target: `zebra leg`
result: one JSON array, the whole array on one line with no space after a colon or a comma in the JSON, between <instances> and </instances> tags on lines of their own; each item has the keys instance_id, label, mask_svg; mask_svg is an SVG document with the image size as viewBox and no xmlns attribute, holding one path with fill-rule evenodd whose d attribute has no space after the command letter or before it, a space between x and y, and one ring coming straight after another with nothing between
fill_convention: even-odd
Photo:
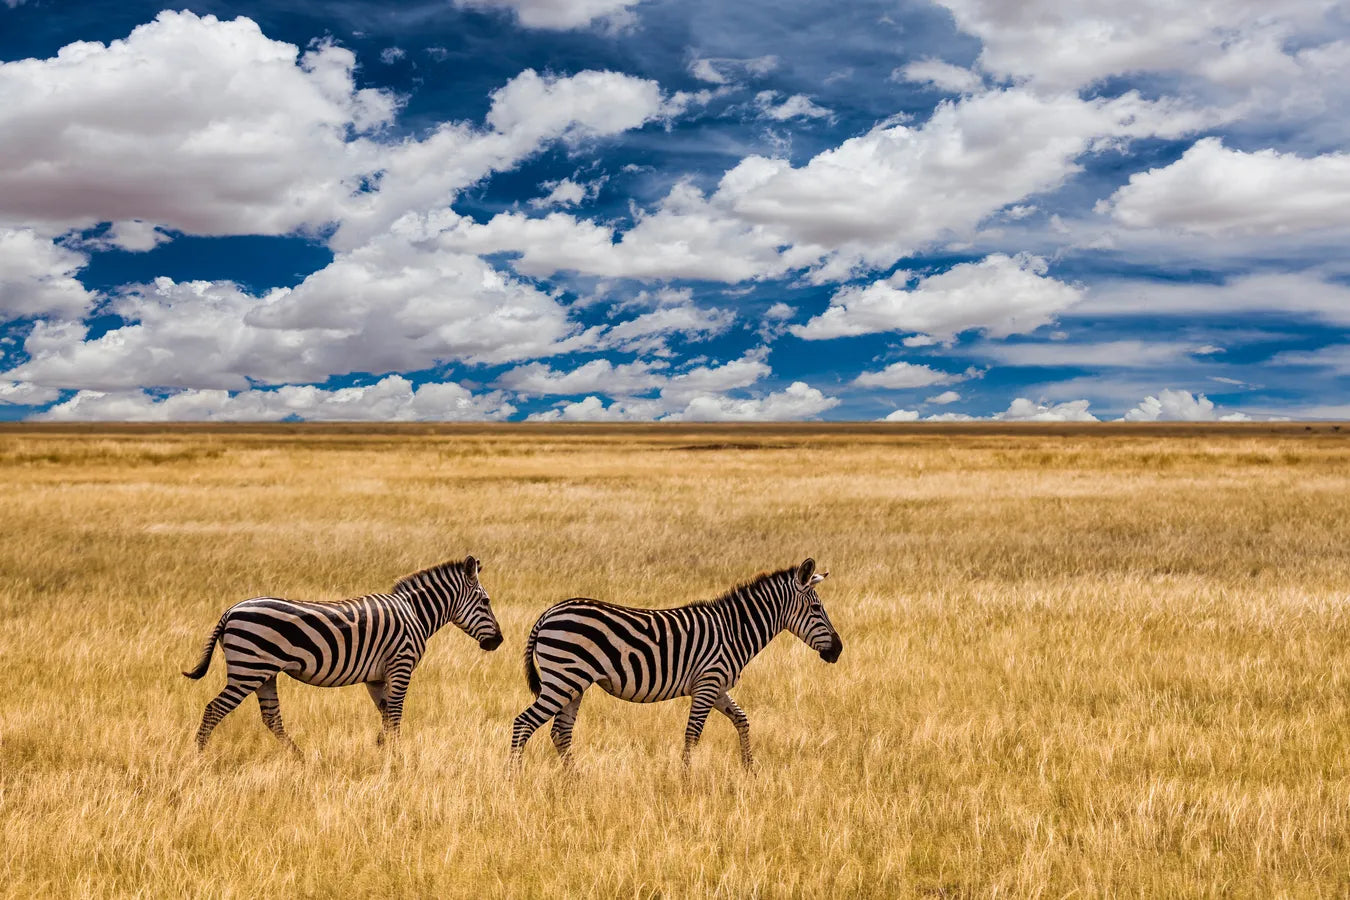
<instances>
[{"instance_id":1,"label":"zebra leg","mask_svg":"<svg viewBox=\"0 0 1350 900\"><path fill-rule=\"evenodd\" d=\"M697 745L711 708L720 696L724 693L720 686L712 683L705 683L695 687L688 723L686 729L682 760L685 767L689 766L693 748Z\"/></svg>"},{"instance_id":2,"label":"zebra leg","mask_svg":"<svg viewBox=\"0 0 1350 900\"><path fill-rule=\"evenodd\" d=\"M300 751L296 744L286 733L279 705L276 676L274 675L257 688L256 693L263 722L279 741L288 747L290 751L298 756Z\"/></svg>"},{"instance_id":3,"label":"zebra leg","mask_svg":"<svg viewBox=\"0 0 1350 900\"><path fill-rule=\"evenodd\" d=\"M582 696L578 695L560 709L554 718L551 730L551 738L565 766L570 767L572 759L570 751L573 727L578 713Z\"/></svg>"},{"instance_id":4,"label":"zebra leg","mask_svg":"<svg viewBox=\"0 0 1350 900\"><path fill-rule=\"evenodd\" d=\"M554 683L543 687L540 694L531 705L515 718L513 725L511 748L512 761L519 760L525 744L533 734L543 723L557 715L564 708L575 700L579 706L580 692L573 694L564 694Z\"/></svg>"},{"instance_id":5,"label":"zebra leg","mask_svg":"<svg viewBox=\"0 0 1350 900\"><path fill-rule=\"evenodd\" d=\"M384 731L382 737L392 740L398 739L403 711L403 706L414 665L410 660L399 660L391 666L386 676L385 689Z\"/></svg>"},{"instance_id":6,"label":"zebra leg","mask_svg":"<svg viewBox=\"0 0 1350 900\"><path fill-rule=\"evenodd\" d=\"M728 717L738 732L743 766L747 769L752 768L754 763L750 742L750 730L748 718L742 709L727 693L723 693L714 704L714 708Z\"/></svg>"},{"instance_id":7,"label":"zebra leg","mask_svg":"<svg viewBox=\"0 0 1350 900\"><path fill-rule=\"evenodd\" d=\"M230 677L225 688L206 705L201 724L196 736L196 741L199 751L204 750L212 732L222 719L236 708L243 700L266 680L275 675L264 675L245 680Z\"/></svg>"},{"instance_id":8,"label":"zebra leg","mask_svg":"<svg viewBox=\"0 0 1350 900\"><path fill-rule=\"evenodd\" d=\"M387 686L384 681L374 681L364 683L381 718L381 731L377 734L376 745L383 745L385 738L385 731L388 727L388 722L386 692Z\"/></svg>"}]
</instances>

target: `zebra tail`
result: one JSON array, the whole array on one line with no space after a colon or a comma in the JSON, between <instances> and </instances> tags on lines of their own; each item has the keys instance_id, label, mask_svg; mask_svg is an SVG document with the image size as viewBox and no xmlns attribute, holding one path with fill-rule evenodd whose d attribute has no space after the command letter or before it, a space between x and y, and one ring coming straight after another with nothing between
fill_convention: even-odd
<instances>
[{"instance_id":1,"label":"zebra tail","mask_svg":"<svg viewBox=\"0 0 1350 900\"><path fill-rule=\"evenodd\" d=\"M225 627L228 611L222 615L210 636L196 667L190 671L183 670L182 675L195 680L202 678L207 672L217 643Z\"/></svg>"},{"instance_id":2,"label":"zebra tail","mask_svg":"<svg viewBox=\"0 0 1350 900\"><path fill-rule=\"evenodd\" d=\"M541 616L532 628L526 643L524 655L524 664L528 687L536 698L540 695L541 683L538 671L534 661L534 653L538 634L543 617Z\"/></svg>"}]
</instances>

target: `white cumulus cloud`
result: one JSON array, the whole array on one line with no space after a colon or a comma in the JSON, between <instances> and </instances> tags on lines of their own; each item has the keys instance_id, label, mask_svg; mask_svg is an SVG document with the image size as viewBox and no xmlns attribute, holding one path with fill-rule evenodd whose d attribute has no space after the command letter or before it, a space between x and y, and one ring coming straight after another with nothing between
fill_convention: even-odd
<instances>
[{"instance_id":1,"label":"white cumulus cloud","mask_svg":"<svg viewBox=\"0 0 1350 900\"><path fill-rule=\"evenodd\" d=\"M916 410L896 409L879 421L896 422L908 422L917 421L920 417L920 413Z\"/></svg>"},{"instance_id":2,"label":"white cumulus cloud","mask_svg":"<svg viewBox=\"0 0 1350 900\"><path fill-rule=\"evenodd\" d=\"M662 411L660 404L652 400L615 400L607 406L599 396L590 395L579 401L562 404L554 408L529 415L527 421L541 422L554 421L650 421L658 417Z\"/></svg>"},{"instance_id":3,"label":"white cumulus cloud","mask_svg":"<svg viewBox=\"0 0 1350 900\"><path fill-rule=\"evenodd\" d=\"M1124 421L1246 421L1250 418L1242 413L1220 414L1214 403L1203 394L1194 395L1188 391L1165 389L1154 395L1147 396L1135 407L1125 414Z\"/></svg>"},{"instance_id":4,"label":"white cumulus cloud","mask_svg":"<svg viewBox=\"0 0 1350 900\"><path fill-rule=\"evenodd\" d=\"M759 92L755 98L755 104L763 117L782 122L794 119L830 118L832 114L830 110L816 104L804 94L797 94L779 99L782 95L778 92L769 90Z\"/></svg>"},{"instance_id":5,"label":"white cumulus cloud","mask_svg":"<svg viewBox=\"0 0 1350 900\"><path fill-rule=\"evenodd\" d=\"M11 382L0 381L0 404L6 405L35 406L49 403L59 398L60 391L48 388L42 388L27 382Z\"/></svg>"},{"instance_id":6,"label":"white cumulus cloud","mask_svg":"<svg viewBox=\"0 0 1350 900\"><path fill-rule=\"evenodd\" d=\"M665 306L611 326L597 338L597 346L631 351L664 352L667 338L679 335L689 341L707 340L726 331L736 319L733 310L700 307L689 303L684 305Z\"/></svg>"},{"instance_id":7,"label":"white cumulus cloud","mask_svg":"<svg viewBox=\"0 0 1350 900\"><path fill-rule=\"evenodd\" d=\"M971 93L983 87L983 79L977 72L935 59L926 59L906 65L892 73L892 80L904 80L921 83L930 83L940 89L956 93Z\"/></svg>"},{"instance_id":8,"label":"white cumulus cloud","mask_svg":"<svg viewBox=\"0 0 1350 900\"><path fill-rule=\"evenodd\" d=\"M1089 400L1076 400L1053 404L1044 404L1020 397L1014 399L1007 410L994 416L994 420L1005 421L1042 422L1099 421L1089 410Z\"/></svg>"},{"instance_id":9,"label":"white cumulus cloud","mask_svg":"<svg viewBox=\"0 0 1350 900\"><path fill-rule=\"evenodd\" d=\"M862 373L855 378L854 384L861 387L876 387L892 389L907 389L954 383L964 380L966 376L937 370L926 365L909 363L901 361L889 365L879 371Z\"/></svg>"},{"instance_id":10,"label":"white cumulus cloud","mask_svg":"<svg viewBox=\"0 0 1350 900\"><path fill-rule=\"evenodd\" d=\"M504 372L496 382L497 386L525 395L571 395L595 393L621 398L624 406L640 410L644 419L683 410L694 398L720 395L732 390L751 386L771 374L771 369L762 359L762 352L753 351L740 358L720 365L700 365L678 373L669 373L662 365L639 361L616 365L604 359L590 361L570 371L558 370L541 363L533 363ZM638 395L658 391L658 397L642 399Z\"/></svg>"},{"instance_id":11,"label":"white cumulus cloud","mask_svg":"<svg viewBox=\"0 0 1350 900\"><path fill-rule=\"evenodd\" d=\"M457 383L429 383L415 386L403 376L391 375L372 385L327 390L312 386L286 386L269 390L254 389L233 393L223 390L185 390L159 397L142 390L111 392L84 390L36 417L48 421L273 421L292 418L314 421L450 421L502 419L516 412L499 391L477 396Z\"/></svg>"},{"instance_id":12,"label":"white cumulus cloud","mask_svg":"<svg viewBox=\"0 0 1350 900\"><path fill-rule=\"evenodd\" d=\"M838 405L840 401L798 380L785 389L762 397L743 399L720 395L702 395L692 398L682 412L664 417L672 421L787 421L811 418Z\"/></svg>"},{"instance_id":13,"label":"white cumulus cloud","mask_svg":"<svg viewBox=\"0 0 1350 900\"><path fill-rule=\"evenodd\" d=\"M530 205L535 208L576 206L582 203L595 198L606 179L602 177L586 182L579 182L569 178L543 183L541 187L550 190L546 196L530 199Z\"/></svg>"},{"instance_id":14,"label":"white cumulus cloud","mask_svg":"<svg viewBox=\"0 0 1350 900\"><path fill-rule=\"evenodd\" d=\"M1011 402L1007 410L985 417L981 417L959 412L946 412L933 414L920 418L918 411L898 409L881 421L966 422L983 421L1036 422L1082 422L1099 421L1090 413L1088 400L1078 400L1049 404L1018 397ZM928 399L928 402L944 405L961 399L953 390Z\"/></svg>"},{"instance_id":15,"label":"white cumulus cloud","mask_svg":"<svg viewBox=\"0 0 1350 900\"><path fill-rule=\"evenodd\" d=\"M438 250L390 237L338 257L293 289L279 289L258 298L226 282L176 282L166 278L117 298L110 308L129 322L90 340L84 326L37 323L24 344L30 357L2 377L52 387L113 391L138 387L243 389L255 382L278 384L312 381L354 372L418 371L447 361L490 363L536 358L564 350L577 331L563 306L538 289L498 272L477 257Z\"/></svg>"},{"instance_id":16,"label":"white cumulus cloud","mask_svg":"<svg viewBox=\"0 0 1350 900\"><path fill-rule=\"evenodd\" d=\"M1152 71L1202 71L1231 52L1232 47L1271 34L1281 37L1316 33L1330 5L1316 0L1294 0L1275 6L1256 0L1196 0L1182 4L1167 0L1142 0L1128 5L1108 0L1090 0L1069 4L1054 0L938 0L953 13L958 27L980 38L984 45L978 62L986 71L1020 80L1029 79L1046 88L1077 88L1111 75Z\"/></svg>"},{"instance_id":17,"label":"white cumulus cloud","mask_svg":"<svg viewBox=\"0 0 1350 900\"><path fill-rule=\"evenodd\" d=\"M514 392L522 396L577 395L595 392L615 396L631 396L656 389L669 382L669 375L660 371L660 367L640 360L632 363L615 364L606 359L595 359L569 371L559 371L539 362L517 367L502 374L496 381L497 386Z\"/></svg>"},{"instance_id":18,"label":"white cumulus cloud","mask_svg":"<svg viewBox=\"0 0 1350 900\"><path fill-rule=\"evenodd\" d=\"M196 234L279 234L335 220L359 176L375 167L375 144L366 137L391 121L396 106L392 94L353 86L354 54L343 48L323 43L301 54L296 46L266 38L254 22L166 11L119 41L70 43L49 59L26 59L0 64L0 131L14 137L0 156L0 219L59 229L136 219Z\"/></svg>"},{"instance_id":19,"label":"white cumulus cloud","mask_svg":"<svg viewBox=\"0 0 1350 900\"><path fill-rule=\"evenodd\" d=\"M567 269L588 275L645 280L687 279L733 283L783 273L796 265L807 265L820 256L812 252L796 258L781 251L782 239L769 229L747 228L732 218L722 217L709 210L697 189L686 183L677 184L655 212L637 211L635 226L620 234L611 226L557 212L535 219L516 213L501 213L481 225L464 218L446 236L447 244L474 253L519 253L513 267L522 274L545 277Z\"/></svg>"},{"instance_id":20,"label":"white cumulus cloud","mask_svg":"<svg viewBox=\"0 0 1350 900\"><path fill-rule=\"evenodd\" d=\"M96 297L78 280L77 273L89 262L86 255L54 243L32 229L0 227L0 318L7 319L43 315L65 318L77 318L91 309Z\"/></svg>"},{"instance_id":21,"label":"white cumulus cloud","mask_svg":"<svg viewBox=\"0 0 1350 900\"><path fill-rule=\"evenodd\" d=\"M840 401L798 381L779 391L750 396L735 396L731 392L748 388L772 374L769 366L763 362L761 350L720 365L702 365L672 375L641 362L616 366L604 360L591 361L569 372L534 364L506 372L497 382L499 387L542 394L589 394L579 401L560 403L552 409L530 415L532 421L568 420L767 421L810 418L836 406ZM600 395L616 398L606 406ZM635 396L656 391L655 397Z\"/></svg>"},{"instance_id":22,"label":"white cumulus cloud","mask_svg":"<svg viewBox=\"0 0 1350 900\"><path fill-rule=\"evenodd\" d=\"M1277 234L1288 234L1329 227L1350 227L1350 153L1336 153L1307 157L1267 150L1244 152L1224 147L1220 138L1203 138L1187 150L1179 160L1167 166L1132 175L1129 182L1098 207L1128 227L1174 228L1211 236Z\"/></svg>"},{"instance_id":23,"label":"white cumulus cloud","mask_svg":"<svg viewBox=\"0 0 1350 900\"><path fill-rule=\"evenodd\" d=\"M568 30L582 28L597 22L616 28L631 24L635 20L632 11L642 0L452 0L457 7L484 10L501 10L513 12L521 26L528 28L550 30Z\"/></svg>"},{"instance_id":24,"label":"white cumulus cloud","mask_svg":"<svg viewBox=\"0 0 1350 900\"><path fill-rule=\"evenodd\" d=\"M947 340L967 330L981 330L993 338L1029 332L1053 321L1056 315L1079 300L1082 291L1046 275L1048 268L1044 259L1023 253L1015 257L995 253L978 262L958 264L944 273L917 279L912 273L902 271L888 279L861 288L849 287L835 293L826 311L800 326L792 326L792 332L803 339L818 340L880 332L912 332Z\"/></svg>"}]
</instances>

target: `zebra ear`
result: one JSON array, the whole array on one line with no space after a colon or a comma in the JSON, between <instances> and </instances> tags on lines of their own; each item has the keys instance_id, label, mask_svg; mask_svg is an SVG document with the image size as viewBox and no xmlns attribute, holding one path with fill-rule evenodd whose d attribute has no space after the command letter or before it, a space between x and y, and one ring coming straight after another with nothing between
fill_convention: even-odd
<instances>
[{"instance_id":1,"label":"zebra ear","mask_svg":"<svg viewBox=\"0 0 1350 900\"><path fill-rule=\"evenodd\" d=\"M464 565L467 575L472 578L476 578L481 570L481 565L477 559L472 556L467 556Z\"/></svg>"},{"instance_id":2,"label":"zebra ear","mask_svg":"<svg viewBox=\"0 0 1350 900\"><path fill-rule=\"evenodd\" d=\"M813 586L825 580L828 576L830 572L816 573L810 579L809 584Z\"/></svg>"},{"instance_id":3,"label":"zebra ear","mask_svg":"<svg viewBox=\"0 0 1350 900\"><path fill-rule=\"evenodd\" d=\"M806 587L812 583L812 577L815 572L816 565L813 558L808 558L799 565L796 574L796 580L799 586Z\"/></svg>"}]
</instances>

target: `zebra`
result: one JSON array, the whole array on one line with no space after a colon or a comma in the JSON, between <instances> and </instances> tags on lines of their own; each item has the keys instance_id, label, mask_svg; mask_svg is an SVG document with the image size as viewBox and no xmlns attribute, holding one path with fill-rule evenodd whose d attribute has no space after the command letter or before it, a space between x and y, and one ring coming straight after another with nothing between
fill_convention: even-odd
<instances>
[{"instance_id":1,"label":"zebra","mask_svg":"<svg viewBox=\"0 0 1350 900\"><path fill-rule=\"evenodd\" d=\"M839 659L843 643L830 621L815 588L829 573L817 573L815 561L809 558L799 565L764 574L731 589L717 599L666 609L632 608L579 597L564 601L545 611L532 627L525 649L525 672L529 688L536 698L514 721L511 746L512 762L518 763L526 742L545 721L552 718L551 738L565 766L571 763L572 731L584 691L594 683L615 697L635 702L654 702L690 695L692 699L681 760L687 769L711 708L723 713L737 729L743 766L753 767L748 717L728 693L750 660L782 630L790 631L831 664Z\"/></svg>"},{"instance_id":2,"label":"zebra","mask_svg":"<svg viewBox=\"0 0 1350 900\"><path fill-rule=\"evenodd\" d=\"M198 749L203 751L215 726L251 693L257 695L264 725L294 753L299 751L284 729L277 693L277 675L283 672L302 682L324 688L364 683L383 720L378 742L398 735L407 687L431 634L451 622L475 639L484 651L495 650L504 640L479 577L482 565L471 555L460 561L448 561L401 578L390 591L337 602L302 602L264 596L242 601L226 610L211 633L197 666L183 675L198 680L206 674L217 642L221 644L227 665L227 686L206 706L196 738Z\"/></svg>"}]
</instances>

